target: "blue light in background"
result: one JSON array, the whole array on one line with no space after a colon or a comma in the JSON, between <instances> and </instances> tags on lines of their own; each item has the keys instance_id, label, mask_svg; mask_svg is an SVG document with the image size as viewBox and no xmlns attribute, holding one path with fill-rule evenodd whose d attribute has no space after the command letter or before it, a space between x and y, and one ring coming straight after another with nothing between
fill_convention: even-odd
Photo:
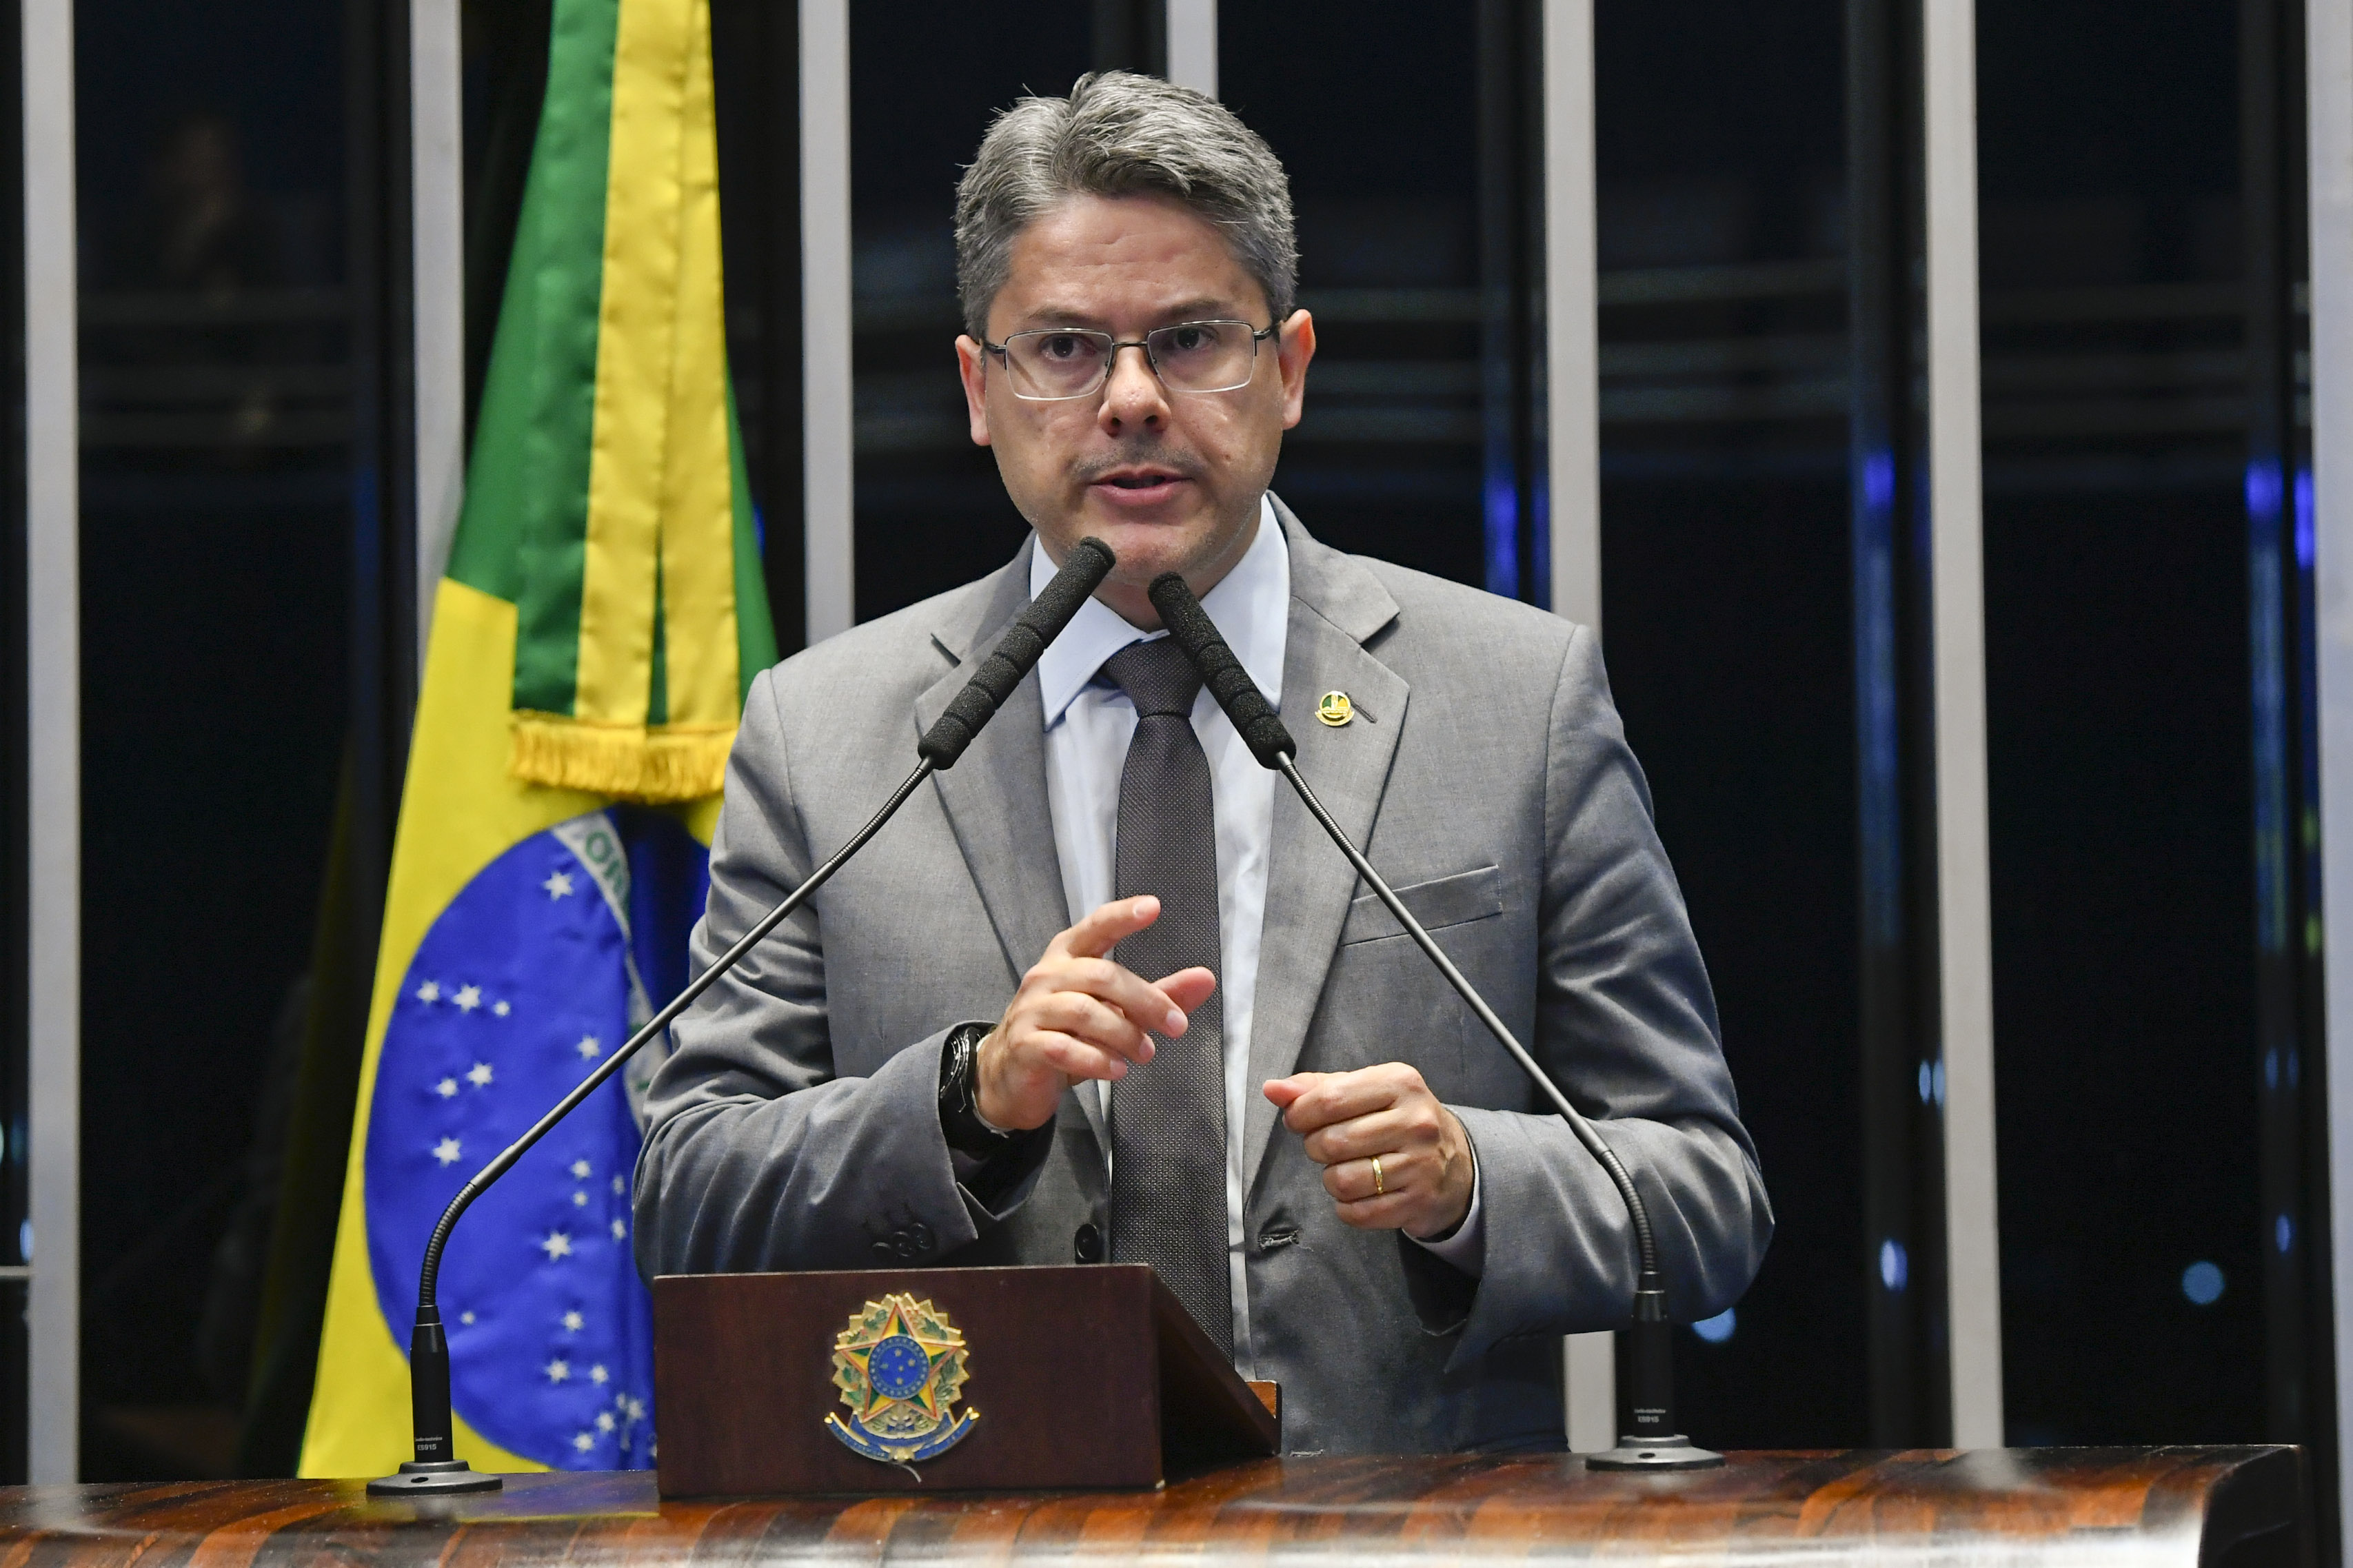
<instances>
[{"instance_id":1,"label":"blue light in background","mask_svg":"<svg viewBox=\"0 0 2353 1568\"><path fill-rule=\"evenodd\" d=\"M2222 1295L2226 1288L2226 1280L2221 1269L2211 1261L2200 1260L2190 1264L2183 1272L2180 1282L2181 1292L2194 1304L2201 1307L2211 1305Z\"/></svg>"},{"instance_id":2,"label":"blue light in background","mask_svg":"<svg viewBox=\"0 0 2353 1568\"><path fill-rule=\"evenodd\" d=\"M1869 455L1862 465L1865 503L1873 511L1884 513L1892 505L1894 494L1894 467L1892 453L1881 449Z\"/></svg>"},{"instance_id":3,"label":"blue light in background","mask_svg":"<svg viewBox=\"0 0 2353 1568\"><path fill-rule=\"evenodd\" d=\"M1535 472L1532 501L1535 521L1532 531L1534 559L1528 572L1529 600L1540 608L1552 609L1550 537L1550 504L1547 468L1540 465Z\"/></svg>"},{"instance_id":4,"label":"blue light in background","mask_svg":"<svg viewBox=\"0 0 2353 1568\"><path fill-rule=\"evenodd\" d=\"M1720 1344L1729 1340L1736 1329L1735 1310L1729 1309L1715 1316L1692 1324L1693 1331L1706 1342Z\"/></svg>"},{"instance_id":5,"label":"blue light in background","mask_svg":"<svg viewBox=\"0 0 2353 1568\"><path fill-rule=\"evenodd\" d=\"M1490 592L1507 597L1517 597L1521 580L1518 539L1518 499L1511 473L1506 470L1489 473L1484 488L1486 585Z\"/></svg>"},{"instance_id":6,"label":"blue light in background","mask_svg":"<svg viewBox=\"0 0 2353 1568\"><path fill-rule=\"evenodd\" d=\"M2276 515L2283 498L2282 476L2278 465L2274 461L2259 460L2249 464L2245 471L2244 489L2247 511L2255 518L2267 518Z\"/></svg>"},{"instance_id":7,"label":"blue light in background","mask_svg":"<svg viewBox=\"0 0 2353 1568\"><path fill-rule=\"evenodd\" d=\"M2274 1240L2277 1250L2283 1254L2289 1251L2293 1239L2293 1226L2289 1217L2284 1214L2276 1217L2274 1228Z\"/></svg>"},{"instance_id":8,"label":"blue light in background","mask_svg":"<svg viewBox=\"0 0 2353 1568\"><path fill-rule=\"evenodd\" d=\"M2294 478L2294 510L2295 552L2299 567L2309 572L2314 562L2314 531L2315 521L2313 479L2309 468L2298 468Z\"/></svg>"},{"instance_id":9,"label":"blue light in background","mask_svg":"<svg viewBox=\"0 0 2353 1568\"><path fill-rule=\"evenodd\" d=\"M1891 1292L1904 1290L1908 1279L1908 1258L1905 1249L1900 1242L1891 1238L1883 1241L1879 1255L1880 1276L1884 1286Z\"/></svg>"}]
</instances>

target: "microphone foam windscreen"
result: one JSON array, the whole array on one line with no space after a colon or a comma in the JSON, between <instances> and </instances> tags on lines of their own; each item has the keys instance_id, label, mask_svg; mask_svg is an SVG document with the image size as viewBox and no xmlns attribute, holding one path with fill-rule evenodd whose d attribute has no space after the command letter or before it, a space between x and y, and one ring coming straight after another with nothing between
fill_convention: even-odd
<instances>
[{"instance_id":1,"label":"microphone foam windscreen","mask_svg":"<svg viewBox=\"0 0 2353 1568\"><path fill-rule=\"evenodd\" d=\"M919 753L943 771L952 766L1116 563L1113 551L1092 536L1080 540L1059 572L1008 628L981 666L919 742Z\"/></svg>"},{"instance_id":2,"label":"microphone foam windscreen","mask_svg":"<svg viewBox=\"0 0 2353 1568\"><path fill-rule=\"evenodd\" d=\"M1278 769L1281 759L1297 754L1294 742L1272 708L1216 627L1180 574L1171 572L1155 578L1147 592L1170 635L1201 675L1203 682L1262 766Z\"/></svg>"}]
</instances>

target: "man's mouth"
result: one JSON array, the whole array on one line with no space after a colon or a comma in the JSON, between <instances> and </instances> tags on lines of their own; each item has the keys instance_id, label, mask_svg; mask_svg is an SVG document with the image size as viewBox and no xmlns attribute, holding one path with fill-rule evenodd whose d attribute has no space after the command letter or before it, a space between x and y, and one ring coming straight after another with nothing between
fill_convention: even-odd
<instances>
[{"instance_id":1,"label":"man's mouth","mask_svg":"<svg viewBox=\"0 0 2353 1568\"><path fill-rule=\"evenodd\" d=\"M1149 464L1113 467L1087 478L1088 489L1113 508L1156 507L1175 497L1179 487L1187 482L1187 476L1170 467Z\"/></svg>"}]
</instances>

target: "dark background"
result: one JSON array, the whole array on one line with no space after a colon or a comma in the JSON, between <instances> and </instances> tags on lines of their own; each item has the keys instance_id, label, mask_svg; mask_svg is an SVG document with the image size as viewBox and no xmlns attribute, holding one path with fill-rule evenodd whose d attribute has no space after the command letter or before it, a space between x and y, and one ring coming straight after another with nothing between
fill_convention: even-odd
<instances>
[{"instance_id":1,"label":"dark background","mask_svg":"<svg viewBox=\"0 0 2353 1568\"><path fill-rule=\"evenodd\" d=\"M2254 0L1980 0L1987 595L2006 1391L2013 1442L2291 1438L2325 1416L2279 1392L2327 1387L2326 1362L2295 1331L2326 1220L2292 1180L2319 1089L2293 1000L2298 915L2259 944L2257 867L2295 825L2299 581L2246 477L2268 450L2294 475L2293 359L2256 352L2295 328L2260 258L2295 217L2247 194L2288 166L2258 132L2301 116L2275 47L2295 19ZM331 845L380 857L385 816L364 810L382 686L367 674L407 633L369 563L402 537L381 446L376 338L406 237L372 216L392 58L383 7L83 0L79 14L85 387L85 1475L147 1479L260 1468L266 1259L283 1202L327 1203L342 1166L282 1166L294 1063L352 1039L302 984L329 954L372 956L372 932L332 925ZM1856 258L1913 241L1851 225L1851 135L1904 137L1847 101L1850 37L1865 1L1600 0L1597 13L1605 638L1614 686L1717 987L1728 1053L1780 1222L1763 1275L1734 1313L1681 1339L1687 1423L1714 1446L1818 1446L1875 1440L1865 1319L1883 1279L1864 1216L1860 816L1850 288ZM1527 265L1541 239L1524 76L1528 4L1300 3L1223 8L1222 92L1290 167L1321 352L1276 487L1328 542L1540 601L1541 409ZM859 615L870 617L981 574L1010 555L1023 527L965 431L953 366L952 186L993 110L1114 56L1102 4L955 5L852 7ZM797 641L799 572L794 56L789 8L723 0L715 7L732 348L783 641ZM468 5L470 308L479 363L535 110L547 0ZM2208 1305L2185 1293L2183 1270L2205 1261L2225 1283ZM274 1384L279 1431L307 1392Z\"/></svg>"}]
</instances>

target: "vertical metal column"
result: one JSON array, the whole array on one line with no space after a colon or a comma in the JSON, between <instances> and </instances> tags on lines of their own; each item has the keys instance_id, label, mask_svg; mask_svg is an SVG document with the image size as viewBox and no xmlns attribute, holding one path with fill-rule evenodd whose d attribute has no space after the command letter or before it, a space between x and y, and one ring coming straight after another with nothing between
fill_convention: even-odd
<instances>
[{"instance_id":1,"label":"vertical metal column","mask_svg":"<svg viewBox=\"0 0 2353 1568\"><path fill-rule=\"evenodd\" d=\"M1975 26L1972 0L1850 0L1847 11L1852 407L1851 449L1862 932L1863 1138L1872 1443L1998 1446L2002 1440L1988 833L1976 206Z\"/></svg>"},{"instance_id":2,"label":"vertical metal column","mask_svg":"<svg viewBox=\"0 0 2353 1568\"><path fill-rule=\"evenodd\" d=\"M1542 26L1545 484L1550 603L1554 612L1599 635L1602 622L1599 420L1595 99L1592 0L1543 0ZM1617 1444L1613 1335L1606 1332L1568 1336L1564 1352L1567 1437L1572 1452L1609 1448Z\"/></svg>"},{"instance_id":3,"label":"vertical metal column","mask_svg":"<svg viewBox=\"0 0 2353 1568\"><path fill-rule=\"evenodd\" d=\"M2353 889L2353 0L2306 0L2310 291L2313 571L2316 577L2320 842L2323 889ZM2332 1225L2333 1318L2336 1387L2336 1480L2338 1498L2353 1498L2353 1434L2345 1426L2353 1405L2353 918L2322 922L2326 992L2328 1206Z\"/></svg>"},{"instance_id":4,"label":"vertical metal column","mask_svg":"<svg viewBox=\"0 0 2353 1568\"><path fill-rule=\"evenodd\" d=\"M71 1482L77 1476L79 1439L79 845L78 321L73 21L72 0L24 0L22 19L25 268L27 693L28 1009L30 1184L28 1428L30 1480L36 1484Z\"/></svg>"},{"instance_id":5,"label":"vertical metal column","mask_svg":"<svg viewBox=\"0 0 2353 1568\"><path fill-rule=\"evenodd\" d=\"M1546 447L1551 605L1556 614L1599 632L1602 614L1599 456L1595 108L1592 0L1545 0L1543 33L1544 214Z\"/></svg>"},{"instance_id":6,"label":"vertical metal column","mask_svg":"<svg viewBox=\"0 0 2353 1568\"><path fill-rule=\"evenodd\" d=\"M1166 0L1166 79L1176 85L1192 88L1213 99L1219 95L1218 0Z\"/></svg>"},{"instance_id":7,"label":"vertical metal column","mask_svg":"<svg viewBox=\"0 0 2353 1568\"><path fill-rule=\"evenodd\" d=\"M416 548L416 658L420 684L437 584L445 568L460 507L465 474L465 342L462 66L459 0L409 0L414 393L417 510Z\"/></svg>"},{"instance_id":8,"label":"vertical metal column","mask_svg":"<svg viewBox=\"0 0 2353 1568\"><path fill-rule=\"evenodd\" d=\"M799 39L805 534L807 641L811 645L849 628L854 623L854 416L850 161L849 9L848 0L799 0Z\"/></svg>"},{"instance_id":9,"label":"vertical metal column","mask_svg":"<svg viewBox=\"0 0 2353 1568\"><path fill-rule=\"evenodd\" d=\"M1982 542L1974 0L1924 0L1922 36L1924 92L1927 412L1936 862L1951 1441L1962 1447L1999 1447L2004 1442L1995 1121Z\"/></svg>"}]
</instances>

